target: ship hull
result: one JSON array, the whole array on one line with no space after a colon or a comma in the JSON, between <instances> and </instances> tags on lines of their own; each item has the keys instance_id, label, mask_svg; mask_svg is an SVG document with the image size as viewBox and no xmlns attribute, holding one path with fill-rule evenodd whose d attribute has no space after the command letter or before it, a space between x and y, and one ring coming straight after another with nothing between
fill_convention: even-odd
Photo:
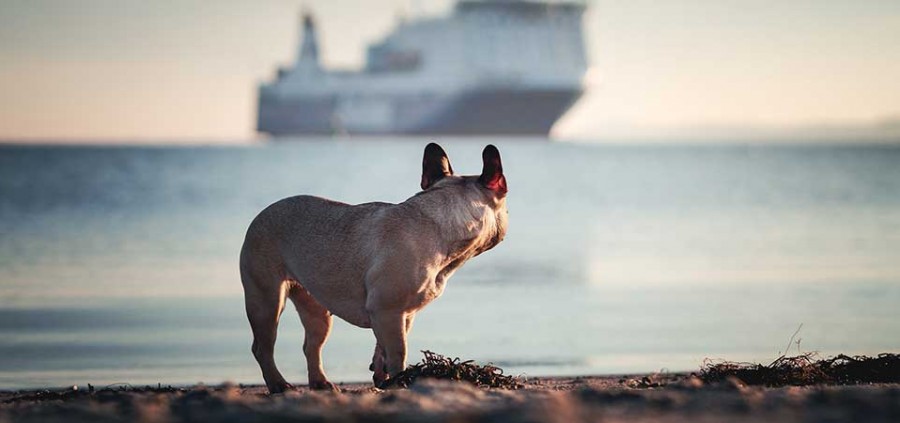
<instances>
[{"instance_id":1,"label":"ship hull","mask_svg":"<svg viewBox=\"0 0 900 423\"><path fill-rule=\"evenodd\" d=\"M424 100L420 97L403 98L399 97L382 99L392 112L390 120L381 124L353 125L354 117L341 112L340 98L336 96L287 100L281 100L260 95L257 130L275 136L339 134L380 135L388 134L471 135L547 135L555 122L581 97L581 89L484 89Z\"/></svg>"},{"instance_id":2,"label":"ship hull","mask_svg":"<svg viewBox=\"0 0 900 423\"><path fill-rule=\"evenodd\" d=\"M493 90L468 93L462 95L455 99L445 113L408 131L415 134L494 135L546 135L559 117L563 115L580 96L580 91L574 90Z\"/></svg>"},{"instance_id":3,"label":"ship hull","mask_svg":"<svg viewBox=\"0 0 900 423\"><path fill-rule=\"evenodd\" d=\"M334 113L337 101L333 96L317 98L295 99L279 99L272 96L260 95L257 125L257 130L274 136L302 134L314 135L331 134L335 133Z\"/></svg>"}]
</instances>

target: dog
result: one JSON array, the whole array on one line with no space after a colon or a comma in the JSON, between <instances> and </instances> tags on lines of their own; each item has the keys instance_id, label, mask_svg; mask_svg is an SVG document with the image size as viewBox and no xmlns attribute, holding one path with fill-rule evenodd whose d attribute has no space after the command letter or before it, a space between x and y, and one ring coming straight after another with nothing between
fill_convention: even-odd
<instances>
[{"instance_id":1,"label":"dog","mask_svg":"<svg viewBox=\"0 0 900 423\"><path fill-rule=\"evenodd\" d=\"M463 176L454 174L448 156L438 144L430 143L425 147L422 164L421 191L399 204L377 202L352 205L312 196L295 196L278 201L261 211L249 226L240 254L240 273L245 296L246 311L253 335L252 351L270 393L278 393L292 388L276 367L273 356L279 319L288 298L294 303L305 331L303 350L307 362L309 386L313 389L337 390L325 375L321 354L335 315L356 326L372 329L377 338L371 368L375 385L380 387L406 367L407 339L416 313L441 295L450 276L467 260L496 246L506 235L508 216L506 202L507 186L498 149L490 144L482 151L483 169L481 175Z\"/></svg>"}]
</instances>

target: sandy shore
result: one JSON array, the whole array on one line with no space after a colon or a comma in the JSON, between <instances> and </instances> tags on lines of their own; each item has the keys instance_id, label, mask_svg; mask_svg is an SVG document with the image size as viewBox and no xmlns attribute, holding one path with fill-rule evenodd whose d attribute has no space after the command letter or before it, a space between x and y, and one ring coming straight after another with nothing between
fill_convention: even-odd
<instances>
[{"instance_id":1,"label":"sandy shore","mask_svg":"<svg viewBox=\"0 0 900 423\"><path fill-rule=\"evenodd\" d=\"M429 422L639 422L643 421L692 422L785 422L789 421L834 422L900 422L900 385L832 386L771 388L748 387L736 381L707 386L683 374L643 381L639 377L530 378L521 390L480 389L466 383L422 379L407 390L376 390L369 384L342 384L342 393L318 392L301 387L288 393L268 396L264 387L225 385L212 387L198 386L168 389L129 388L61 390L0 392L0 422L181 422L194 421L215 422L326 421Z\"/></svg>"}]
</instances>

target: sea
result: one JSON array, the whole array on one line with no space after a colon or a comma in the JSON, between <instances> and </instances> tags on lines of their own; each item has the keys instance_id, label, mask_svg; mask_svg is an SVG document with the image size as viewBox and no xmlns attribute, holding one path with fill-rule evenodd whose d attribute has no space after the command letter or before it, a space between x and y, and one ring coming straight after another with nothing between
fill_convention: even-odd
<instances>
[{"instance_id":1,"label":"sea","mask_svg":"<svg viewBox=\"0 0 900 423\"><path fill-rule=\"evenodd\" d=\"M419 361L422 350L499 366L507 373L524 377L696 371L711 360L769 362L784 353L872 354L900 351L900 145L847 143L581 143L543 140L467 138L441 140L457 173L480 174L482 148L490 142L499 146L508 183L509 231L499 246L471 260L449 280L445 294L418 314L409 342L409 362ZM365 139L258 142L225 146L66 146L0 145L0 389L126 384L135 386L264 382L250 350L251 336L243 305L237 258L248 223L265 206L289 195L312 194L350 203L377 201L401 202L419 191L422 149L429 139ZM374 337L371 332L337 320L324 352L325 370L334 382L367 382ZM290 382L306 383L302 326L290 303L282 317L276 352L277 364Z\"/></svg>"}]
</instances>

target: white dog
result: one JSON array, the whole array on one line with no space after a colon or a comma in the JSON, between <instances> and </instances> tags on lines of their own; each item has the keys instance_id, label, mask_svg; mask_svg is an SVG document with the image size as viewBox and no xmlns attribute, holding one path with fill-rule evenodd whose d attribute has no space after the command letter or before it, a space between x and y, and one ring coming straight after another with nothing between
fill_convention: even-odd
<instances>
[{"instance_id":1,"label":"white dog","mask_svg":"<svg viewBox=\"0 0 900 423\"><path fill-rule=\"evenodd\" d=\"M498 149L490 144L483 151L482 175L460 176L454 174L447 155L439 145L432 143L425 148L420 192L400 204L374 203L351 205L311 196L299 196L283 199L264 209L250 224L240 255L240 269L247 313L254 337L252 351L260 366L269 392L276 393L291 387L277 369L273 356L277 327L287 297L295 304L305 330L303 349L307 360L310 387L316 389L336 389L323 372L321 353L331 328L333 314L359 327L372 328L377 340L371 368L377 386L406 368L407 337L416 313L442 294L446 281L465 261L495 246L503 239L507 229L506 184Z\"/></svg>"}]
</instances>

